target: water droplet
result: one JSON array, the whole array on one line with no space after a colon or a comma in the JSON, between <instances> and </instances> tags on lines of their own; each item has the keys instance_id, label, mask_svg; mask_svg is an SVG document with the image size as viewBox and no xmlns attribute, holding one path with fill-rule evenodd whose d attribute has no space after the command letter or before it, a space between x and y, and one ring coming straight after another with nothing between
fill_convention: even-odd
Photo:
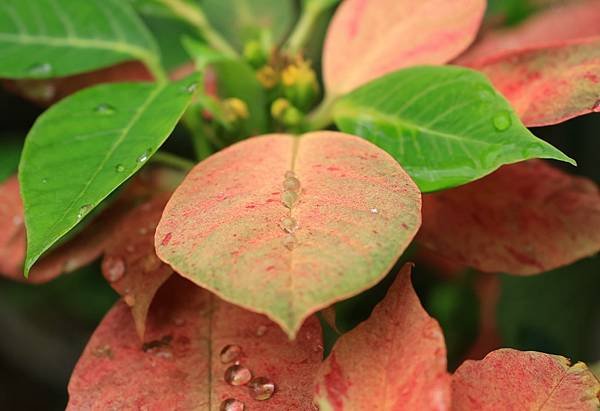
<instances>
[{"instance_id":1,"label":"water droplet","mask_svg":"<svg viewBox=\"0 0 600 411\"><path fill-rule=\"evenodd\" d=\"M125 264L123 260L119 258L107 257L104 262L105 274L108 281L112 283L120 280L125 274Z\"/></svg>"},{"instance_id":2,"label":"water droplet","mask_svg":"<svg viewBox=\"0 0 600 411\"><path fill-rule=\"evenodd\" d=\"M252 378L252 374L250 370L242 365L237 364L231 366L225 371L224 378L227 383L235 386L244 385L248 383Z\"/></svg>"},{"instance_id":3,"label":"water droplet","mask_svg":"<svg viewBox=\"0 0 600 411\"><path fill-rule=\"evenodd\" d=\"M48 179L46 178L42 178L41 182L44 184L48 183Z\"/></svg>"},{"instance_id":4,"label":"water droplet","mask_svg":"<svg viewBox=\"0 0 600 411\"><path fill-rule=\"evenodd\" d=\"M241 356L242 350L240 346L236 345L227 345L221 350L220 355L220 359L222 363L228 363L232 362L236 360Z\"/></svg>"},{"instance_id":5,"label":"water droplet","mask_svg":"<svg viewBox=\"0 0 600 411\"><path fill-rule=\"evenodd\" d=\"M477 88L479 96L482 100L490 100L493 98L493 94L491 90L485 86L478 86Z\"/></svg>"},{"instance_id":6,"label":"water droplet","mask_svg":"<svg viewBox=\"0 0 600 411\"><path fill-rule=\"evenodd\" d=\"M117 164L115 167L116 172L120 173L125 171L125 166L122 164Z\"/></svg>"},{"instance_id":7,"label":"water droplet","mask_svg":"<svg viewBox=\"0 0 600 411\"><path fill-rule=\"evenodd\" d=\"M283 187L285 190L289 190L297 192L300 188L300 182L297 178L293 177L289 177L285 179L283 183Z\"/></svg>"},{"instance_id":8,"label":"water droplet","mask_svg":"<svg viewBox=\"0 0 600 411\"><path fill-rule=\"evenodd\" d=\"M190 94L194 93L197 88L198 84L196 83L191 83L185 87L185 91Z\"/></svg>"},{"instance_id":9,"label":"water droplet","mask_svg":"<svg viewBox=\"0 0 600 411\"><path fill-rule=\"evenodd\" d=\"M149 149L145 151L137 158L137 162L142 163L146 162L149 158L151 150L152 149Z\"/></svg>"},{"instance_id":10,"label":"water droplet","mask_svg":"<svg viewBox=\"0 0 600 411\"><path fill-rule=\"evenodd\" d=\"M256 377L248 384L250 394L254 399L260 401L267 400L271 398L275 391L275 385L272 381L267 378L263 377Z\"/></svg>"},{"instance_id":11,"label":"water droplet","mask_svg":"<svg viewBox=\"0 0 600 411\"><path fill-rule=\"evenodd\" d=\"M493 124L497 131L505 131L511 126L512 122L510 115L507 111L503 111L494 116L493 120Z\"/></svg>"},{"instance_id":12,"label":"water droplet","mask_svg":"<svg viewBox=\"0 0 600 411\"><path fill-rule=\"evenodd\" d=\"M595 112L600 112L600 100L597 100L593 106L592 107L592 111Z\"/></svg>"},{"instance_id":13,"label":"water droplet","mask_svg":"<svg viewBox=\"0 0 600 411\"><path fill-rule=\"evenodd\" d=\"M371 208L370 211L372 214L378 214L379 212L380 211L376 208Z\"/></svg>"},{"instance_id":14,"label":"water droplet","mask_svg":"<svg viewBox=\"0 0 600 411\"><path fill-rule=\"evenodd\" d=\"M282 194L281 200L286 207L291 208L295 204L298 199L298 195L296 192L292 191L284 191Z\"/></svg>"},{"instance_id":15,"label":"water droplet","mask_svg":"<svg viewBox=\"0 0 600 411\"><path fill-rule=\"evenodd\" d=\"M92 205L90 204L85 204L81 206L78 212L77 218L80 219L82 219L85 215L89 213L89 212L92 208Z\"/></svg>"},{"instance_id":16,"label":"water droplet","mask_svg":"<svg viewBox=\"0 0 600 411\"><path fill-rule=\"evenodd\" d=\"M125 303L129 306L131 307L135 305L136 301L136 297L130 294L129 294L124 297L124 299Z\"/></svg>"},{"instance_id":17,"label":"water droplet","mask_svg":"<svg viewBox=\"0 0 600 411\"><path fill-rule=\"evenodd\" d=\"M298 227L296 220L291 217L284 217L281 221L281 226L283 230L289 233L293 233Z\"/></svg>"},{"instance_id":18,"label":"water droplet","mask_svg":"<svg viewBox=\"0 0 600 411\"><path fill-rule=\"evenodd\" d=\"M98 105L94 108L94 112L101 115L113 115L116 111L116 109L112 106L108 104L104 103Z\"/></svg>"},{"instance_id":19,"label":"water droplet","mask_svg":"<svg viewBox=\"0 0 600 411\"><path fill-rule=\"evenodd\" d=\"M296 177L295 173L293 171L289 170L285 172L284 177L287 178L291 178Z\"/></svg>"},{"instance_id":20,"label":"water droplet","mask_svg":"<svg viewBox=\"0 0 600 411\"><path fill-rule=\"evenodd\" d=\"M220 407L220 411L244 411L245 407L244 403L238 400L232 398L228 398L221 403Z\"/></svg>"},{"instance_id":21,"label":"water droplet","mask_svg":"<svg viewBox=\"0 0 600 411\"><path fill-rule=\"evenodd\" d=\"M38 77L46 76L50 74L52 72L52 68L51 64L47 63L38 63L31 66L27 69L27 73L30 75Z\"/></svg>"},{"instance_id":22,"label":"water droplet","mask_svg":"<svg viewBox=\"0 0 600 411\"><path fill-rule=\"evenodd\" d=\"M285 236L283 240L283 245L289 250L290 250L294 249L297 243L296 237L291 234L289 234Z\"/></svg>"},{"instance_id":23,"label":"water droplet","mask_svg":"<svg viewBox=\"0 0 600 411\"><path fill-rule=\"evenodd\" d=\"M256 335L260 337L265 335L267 331L267 326L263 325L262 325L258 327L256 331Z\"/></svg>"}]
</instances>

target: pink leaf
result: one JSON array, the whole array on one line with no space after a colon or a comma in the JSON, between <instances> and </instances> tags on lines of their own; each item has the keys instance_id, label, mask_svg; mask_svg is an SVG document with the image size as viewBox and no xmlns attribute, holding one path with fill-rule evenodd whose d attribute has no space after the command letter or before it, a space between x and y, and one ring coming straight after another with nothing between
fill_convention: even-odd
<instances>
[{"instance_id":1,"label":"pink leaf","mask_svg":"<svg viewBox=\"0 0 600 411\"><path fill-rule=\"evenodd\" d=\"M341 337L335 345L330 355L322 365L317 376L315 400L322 409L335 411L352 410L444 410L449 408L450 396L450 378L446 371L446 352L442 332L437 322L424 311L412 287L410 277L410 265L405 265L382 302L377 305L369 319Z\"/></svg>"},{"instance_id":2,"label":"pink leaf","mask_svg":"<svg viewBox=\"0 0 600 411\"><path fill-rule=\"evenodd\" d=\"M345 0L338 8L327 33L323 56L325 85L329 92L338 95L349 91L371 80L404 67L422 64L443 64L458 55L472 42L479 27L486 3L482 0L457 0L453 1L437 0Z\"/></svg>"},{"instance_id":3,"label":"pink leaf","mask_svg":"<svg viewBox=\"0 0 600 411\"><path fill-rule=\"evenodd\" d=\"M503 272L522 275L535 274L563 266L600 251L600 193L596 184L586 179L569 175L538 160L505 166L492 174L462 187L423 196L423 224L417 238L424 245L447 257L485 272Z\"/></svg>"},{"instance_id":4,"label":"pink leaf","mask_svg":"<svg viewBox=\"0 0 600 411\"><path fill-rule=\"evenodd\" d=\"M178 276L173 276L159 292L149 312L145 345L140 344L128 307L121 301L109 312L93 335L75 369L70 381L68 410L106 410L110 409L159 411L168 410L218 410L222 402L230 398L244 402L247 409L312 411L312 382L322 357L321 329L316 317L309 318L300 331L297 340L292 341L273 323L266 318L226 303ZM232 386L225 382L225 371L237 361L255 377L266 377L276 385L272 398L260 401L254 399L248 386ZM220 355L226 346L235 346L226 351L227 356Z\"/></svg>"},{"instance_id":5,"label":"pink leaf","mask_svg":"<svg viewBox=\"0 0 600 411\"><path fill-rule=\"evenodd\" d=\"M536 352L523 352L510 349L501 349L488 354L482 361L467 361L458 368L453 377L452 386L452 409L457 411L462 410L476 411L485 410L559 410L595 411L599 405L600 384L584 364L580 362L573 365L564 357Z\"/></svg>"}]
</instances>

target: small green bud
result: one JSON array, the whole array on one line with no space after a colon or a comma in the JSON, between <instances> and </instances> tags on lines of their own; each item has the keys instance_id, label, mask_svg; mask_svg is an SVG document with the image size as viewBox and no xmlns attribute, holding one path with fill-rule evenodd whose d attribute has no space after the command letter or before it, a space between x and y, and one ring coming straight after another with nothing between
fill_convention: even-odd
<instances>
[{"instance_id":1,"label":"small green bud","mask_svg":"<svg viewBox=\"0 0 600 411\"><path fill-rule=\"evenodd\" d=\"M295 106L304 111L308 110L315 101L319 92L319 87L315 71L310 67L310 63L299 57L296 62L289 65L284 69L281 75L281 80L283 87L283 92L286 98Z\"/></svg>"},{"instance_id":2,"label":"small green bud","mask_svg":"<svg viewBox=\"0 0 600 411\"><path fill-rule=\"evenodd\" d=\"M243 54L245 60L254 68L259 68L265 65L268 60L268 56L262 45L259 41L253 40L245 44Z\"/></svg>"}]
</instances>

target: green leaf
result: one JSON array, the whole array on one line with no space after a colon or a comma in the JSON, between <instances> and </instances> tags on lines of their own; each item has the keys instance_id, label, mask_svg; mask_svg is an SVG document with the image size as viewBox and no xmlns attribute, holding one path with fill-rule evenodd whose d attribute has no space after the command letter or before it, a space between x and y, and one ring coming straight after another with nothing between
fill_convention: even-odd
<instances>
[{"instance_id":1,"label":"green leaf","mask_svg":"<svg viewBox=\"0 0 600 411\"><path fill-rule=\"evenodd\" d=\"M289 32L295 20L297 11L293 0L203 0L200 4L209 21L236 49L241 50L248 40L256 39L260 36L260 32L265 29L271 32L274 43L279 44Z\"/></svg>"},{"instance_id":2,"label":"green leaf","mask_svg":"<svg viewBox=\"0 0 600 411\"><path fill-rule=\"evenodd\" d=\"M497 92L483 75L469 69L449 66L444 67L422 66L398 71L371 82L340 99L333 107L335 122L342 131L361 136L376 144L395 157L415 181L424 193L464 184L490 173L502 165L533 158L551 158L575 164L573 160L549 144L537 138L523 126L507 101Z\"/></svg>"},{"instance_id":3,"label":"green leaf","mask_svg":"<svg viewBox=\"0 0 600 411\"><path fill-rule=\"evenodd\" d=\"M2 182L16 171L18 165L23 143L22 139L20 139L8 136L0 136L0 182Z\"/></svg>"},{"instance_id":4,"label":"green leaf","mask_svg":"<svg viewBox=\"0 0 600 411\"><path fill-rule=\"evenodd\" d=\"M245 137L260 134L267 131L268 121L266 106L266 98L264 90L256 78L254 71L246 64L238 61L230 60L213 62L211 66L216 75L218 95L222 98L229 98L233 97L238 98L244 101L248 107L249 113L249 118L242 120L242 133L237 137Z\"/></svg>"},{"instance_id":5,"label":"green leaf","mask_svg":"<svg viewBox=\"0 0 600 411\"><path fill-rule=\"evenodd\" d=\"M189 78L173 84L125 83L100 85L77 93L59 102L38 118L26 140L19 171L19 175L25 210L28 245L25 267L26 274L40 256L81 221L85 216L115 189L137 171L168 137L190 101L194 82Z\"/></svg>"},{"instance_id":6,"label":"green leaf","mask_svg":"<svg viewBox=\"0 0 600 411\"><path fill-rule=\"evenodd\" d=\"M0 4L0 77L19 78L47 78L70 75L112 65L119 62L138 59L153 67L158 65L158 49L152 37L141 21L128 4L122 0L2 0Z\"/></svg>"}]
</instances>

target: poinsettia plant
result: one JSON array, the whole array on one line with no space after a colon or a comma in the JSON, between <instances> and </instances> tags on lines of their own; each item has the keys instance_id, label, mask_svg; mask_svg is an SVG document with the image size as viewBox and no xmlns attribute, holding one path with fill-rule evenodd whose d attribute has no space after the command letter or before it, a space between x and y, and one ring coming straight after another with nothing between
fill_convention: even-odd
<instances>
[{"instance_id":1,"label":"poinsettia plant","mask_svg":"<svg viewBox=\"0 0 600 411\"><path fill-rule=\"evenodd\" d=\"M23 143L6 144L1 155L0 272L11 279L41 284L101 259L103 277L122 298L99 324L75 368L69 386L69 409L208 410L296 410L595 409L599 406L600 384L586 365L555 354L505 349L481 342L479 361L467 360L450 374L442 328L422 307L411 283L411 262L444 266L447 277L466 267L482 272L533 275L564 266L600 251L600 195L596 184L556 167L575 160L528 130L600 110L600 2L589 0L541 11L516 28L498 28L492 19L483 25L485 0L278 0L245 1L223 0L4 0L0 5L0 73L6 89L47 108L32 127ZM361 297L377 284L386 297L350 332L339 325L340 301ZM481 277L482 310L495 305L493 273Z\"/></svg>"}]
</instances>

